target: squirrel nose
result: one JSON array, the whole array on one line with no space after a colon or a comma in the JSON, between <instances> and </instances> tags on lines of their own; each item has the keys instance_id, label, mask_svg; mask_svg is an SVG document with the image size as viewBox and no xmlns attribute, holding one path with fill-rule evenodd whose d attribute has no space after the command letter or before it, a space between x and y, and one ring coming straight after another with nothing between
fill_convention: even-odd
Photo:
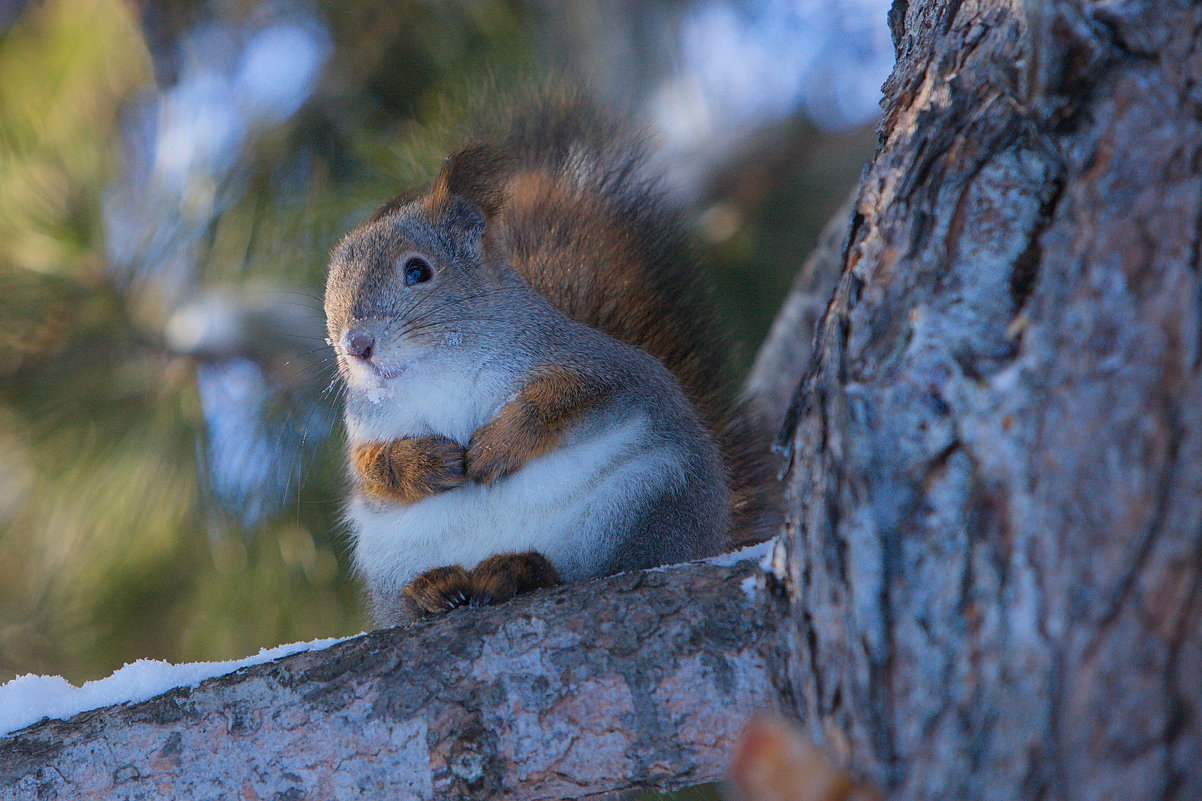
<instances>
[{"instance_id":1,"label":"squirrel nose","mask_svg":"<svg viewBox=\"0 0 1202 801\"><path fill-rule=\"evenodd\" d=\"M362 330L351 330L344 335L343 342L346 352L349 356L367 361L371 359L373 353L375 341L374 336Z\"/></svg>"}]
</instances>

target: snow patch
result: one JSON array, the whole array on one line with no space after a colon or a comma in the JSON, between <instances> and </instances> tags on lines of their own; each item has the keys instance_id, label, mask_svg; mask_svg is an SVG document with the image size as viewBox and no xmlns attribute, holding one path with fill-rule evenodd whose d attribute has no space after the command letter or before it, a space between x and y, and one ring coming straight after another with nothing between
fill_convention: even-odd
<instances>
[{"instance_id":1,"label":"snow patch","mask_svg":"<svg viewBox=\"0 0 1202 801\"><path fill-rule=\"evenodd\" d=\"M779 536L770 541L772 546L761 559L761 568L764 572L782 580L787 576L787 569L785 541Z\"/></svg>"},{"instance_id":2,"label":"snow patch","mask_svg":"<svg viewBox=\"0 0 1202 801\"><path fill-rule=\"evenodd\" d=\"M758 560L760 568L766 572L776 574L773 568L773 547L779 542L779 538L773 538L766 541L747 546L711 557L677 564L667 564L642 570L628 571L623 572L662 572L670 570L685 564L709 564L724 567L729 567L747 561Z\"/></svg>"},{"instance_id":3,"label":"snow patch","mask_svg":"<svg viewBox=\"0 0 1202 801\"><path fill-rule=\"evenodd\" d=\"M193 687L206 679L227 674L246 666L264 663L297 653L323 649L350 638L321 639L261 649L258 654L238 660L173 664L162 660L141 659L126 665L105 678L75 686L62 677L27 674L18 677L0 686L0 737L46 718L65 719L78 713L116 704L143 701L178 687Z\"/></svg>"},{"instance_id":4,"label":"snow patch","mask_svg":"<svg viewBox=\"0 0 1202 801\"><path fill-rule=\"evenodd\" d=\"M744 561L757 560L770 573L770 567L765 566L765 560L770 564L773 548L777 542L777 537L763 542L748 546L705 560L706 563L721 566L732 566Z\"/></svg>"},{"instance_id":5,"label":"snow patch","mask_svg":"<svg viewBox=\"0 0 1202 801\"><path fill-rule=\"evenodd\" d=\"M740 587L746 597L753 599L757 597L759 593L760 575L754 574L744 578L740 583Z\"/></svg>"},{"instance_id":6,"label":"snow patch","mask_svg":"<svg viewBox=\"0 0 1202 801\"><path fill-rule=\"evenodd\" d=\"M745 577L740 583L740 588L747 597L753 600L759 596L765 575L778 575L775 569L777 551L784 549L779 547L782 541L778 537L705 560L709 563L724 566L730 566L747 561L756 561L761 571Z\"/></svg>"}]
</instances>

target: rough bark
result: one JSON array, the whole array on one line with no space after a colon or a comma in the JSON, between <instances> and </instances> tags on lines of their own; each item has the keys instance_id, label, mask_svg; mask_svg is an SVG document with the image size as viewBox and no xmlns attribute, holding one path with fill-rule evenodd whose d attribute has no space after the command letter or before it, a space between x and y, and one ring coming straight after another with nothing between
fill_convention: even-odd
<instances>
[{"instance_id":1,"label":"rough bark","mask_svg":"<svg viewBox=\"0 0 1202 801\"><path fill-rule=\"evenodd\" d=\"M789 453L788 585L792 607L789 668L797 710L812 732L899 799L1202 799L1202 280L1198 256L1202 237L1202 9L1186 2L996 2L895 0L890 19L900 60L887 86L880 148L864 178L839 284L819 330L811 372L795 399L782 445Z\"/></svg>"},{"instance_id":2,"label":"rough bark","mask_svg":"<svg viewBox=\"0 0 1202 801\"><path fill-rule=\"evenodd\" d=\"M755 711L775 707L779 692L768 679L779 615L755 560L732 565L703 564L625 575L545 592L490 609L461 610L411 629L376 632L331 647L251 667L143 702L83 713L67 721L44 721L0 741L0 799L82 799L223 798L553 799L598 797L639 787L670 789L719 778L735 736Z\"/></svg>"}]
</instances>

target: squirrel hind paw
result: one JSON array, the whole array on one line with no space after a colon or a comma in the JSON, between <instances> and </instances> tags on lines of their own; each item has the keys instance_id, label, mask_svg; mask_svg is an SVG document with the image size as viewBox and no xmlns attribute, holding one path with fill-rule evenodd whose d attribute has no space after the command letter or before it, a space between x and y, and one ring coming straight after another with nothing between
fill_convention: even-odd
<instances>
[{"instance_id":1,"label":"squirrel hind paw","mask_svg":"<svg viewBox=\"0 0 1202 801\"><path fill-rule=\"evenodd\" d=\"M558 574L551 562L543 555L535 551L497 554L482 561L472 572L474 594L473 605L481 605L503 601L520 594L539 589L552 587L560 583Z\"/></svg>"},{"instance_id":2,"label":"squirrel hind paw","mask_svg":"<svg viewBox=\"0 0 1202 801\"><path fill-rule=\"evenodd\" d=\"M539 589L551 587L561 583L556 570L546 557L535 551L498 554L487 558L470 571L458 565L434 568L417 575L402 591L402 603L406 617L411 621L463 606L480 607L503 602L517 595Z\"/></svg>"},{"instance_id":3,"label":"squirrel hind paw","mask_svg":"<svg viewBox=\"0 0 1202 801\"><path fill-rule=\"evenodd\" d=\"M402 590L402 601L410 618L415 619L470 604L471 598L471 576L464 568L458 565L434 568L418 575Z\"/></svg>"}]
</instances>

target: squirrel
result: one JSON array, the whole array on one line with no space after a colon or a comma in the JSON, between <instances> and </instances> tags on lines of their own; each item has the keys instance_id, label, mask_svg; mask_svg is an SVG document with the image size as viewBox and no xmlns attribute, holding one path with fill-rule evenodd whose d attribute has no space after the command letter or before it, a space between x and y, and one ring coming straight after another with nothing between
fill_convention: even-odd
<instances>
[{"instance_id":1,"label":"squirrel","mask_svg":"<svg viewBox=\"0 0 1202 801\"><path fill-rule=\"evenodd\" d=\"M689 253L683 220L649 170L644 135L573 94L541 98L497 135L478 137L448 158L424 196L395 198L343 238L332 254L324 298L329 334L347 390L345 406L352 488L346 510L352 532L354 566L366 584L377 625L401 625L456 606L486 604L559 583L707 557L772 536L775 514L768 436L749 409L732 401L728 347Z\"/></svg>"}]
</instances>

